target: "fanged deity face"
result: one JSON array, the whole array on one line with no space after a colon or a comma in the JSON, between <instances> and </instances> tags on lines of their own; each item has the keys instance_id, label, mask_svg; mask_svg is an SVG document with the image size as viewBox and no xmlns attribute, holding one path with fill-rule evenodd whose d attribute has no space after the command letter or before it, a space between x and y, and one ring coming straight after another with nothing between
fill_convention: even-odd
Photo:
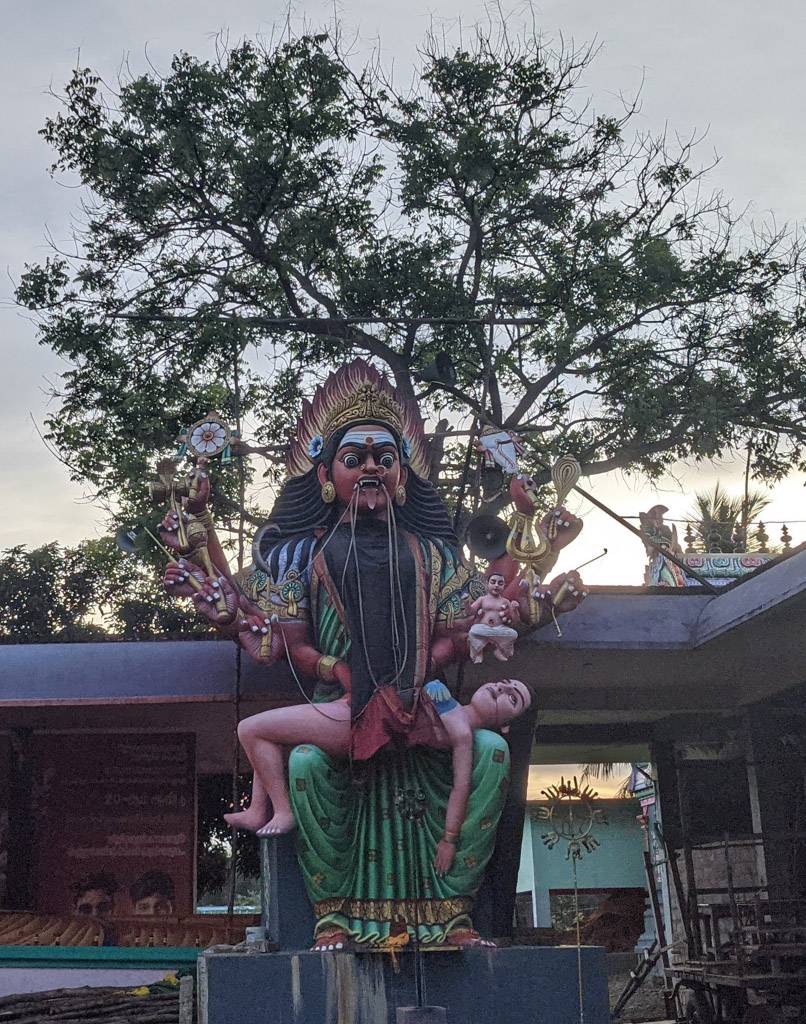
<instances>
[{"instance_id":1,"label":"fanged deity face","mask_svg":"<svg viewBox=\"0 0 806 1024\"><path fill-rule=\"evenodd\" d=\"M505 580L503 575L496 573L492 573L487 579L487 591L489 595L496 598L501 596L503 592L505 584Z\"/></svg>"},{"instance_id":2,"label":"fanged deity face","mask_svg":"<svg viewBox=\"0 0 806 1024\"><path fill-rule=\"evenodd\" d=\"M388 430L373 424L361 424L350 428L336 454L329 472L325 466L320 466L318 473L320 482L324 484L329 478L335 487L337 502L345 507L356 493L358 514L378 515L384 513L398 486L405 483L406 471L401 465L398 449Z\"/></svg>"},{"instance_id":3,"label":"fanged deity face","mask_svg":"<svg viewBox=\"0 0 806 1024\"><path fill-rule=\"evenodd\" d=\"M519 680L507 679L482 685L472 696L471 703L476 709L485 725L494 728L501 728L523 713L531 705L531 695L526 686Z\"/></svg>"}]
</instances>

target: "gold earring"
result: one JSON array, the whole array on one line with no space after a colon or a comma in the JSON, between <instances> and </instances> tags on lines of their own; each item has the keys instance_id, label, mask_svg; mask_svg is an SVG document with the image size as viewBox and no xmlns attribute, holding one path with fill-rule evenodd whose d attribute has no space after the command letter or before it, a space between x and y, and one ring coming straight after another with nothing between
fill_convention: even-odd
<instances>
[{"instance_id":1,"label":"gold earring","mask_svg":"<svg viewBox=\"0 0 806 1024\"><path fill-rule=\"evenodd\" d=\"M395 491L395 501L397 505L401 506L405 504L407 497L407 493L405 487L399 484Z\"/></svg>"},{"instance_id":2,"label":"gold earring","mask_svg":"<svg viewBox=\"0 0 806 1024\"><path fill-rule=\"evenodd\" d=\"M332 503L336 497L336 492L333 482L327 481L322 485L321 492L321 497L324 503Z\"/></svg>"}]
</instances>

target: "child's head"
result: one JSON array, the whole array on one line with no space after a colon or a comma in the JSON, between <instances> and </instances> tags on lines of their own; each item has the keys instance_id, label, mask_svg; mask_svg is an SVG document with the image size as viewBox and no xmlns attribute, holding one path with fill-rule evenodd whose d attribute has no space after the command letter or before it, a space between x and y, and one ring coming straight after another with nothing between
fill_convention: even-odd
<instances>
[{"instance_id":1,"label":"child's head","mask_svg":"<svg viewBox=\"0 0 806 1024\"><path fill-rule=\"evenodd\" d=\"M502 595L505 585L505 579L502 573L494 571L486 575L487 593L494 597L498 597Z\"/></svg>"},{"instance_id":2,"label":"child's head","mask_svg":"<svg viewBox=\"0 0 806 1024\"><path fill-rule=\"evenodd\" d=\"M519 680L507 679L485 684L476 690L471 699L471 704L475 708L484 727L501 730L526 710L532 703L532 694L528 686Z\"/></svg>"}]
</instances>

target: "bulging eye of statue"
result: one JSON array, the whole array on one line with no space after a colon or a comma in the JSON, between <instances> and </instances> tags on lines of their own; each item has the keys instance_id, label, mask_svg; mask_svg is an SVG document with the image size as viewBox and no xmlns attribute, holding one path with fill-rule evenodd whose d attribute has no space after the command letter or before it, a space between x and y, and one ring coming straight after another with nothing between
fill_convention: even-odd
<instances>
[{"instance_id":1,"label":"bulging eye of statue","mask_svg":"<svg viewBox=\"0 0 806 1024\"><path fill-rule=\"evenodd\" d=\"M360 465L360 461L357 455L351 453L344 456L343 463L347 469L355 469Z\"/></svg>"},{"instance_id":2,"label":"bulging eye of statue","mask_svg":"<svg viewBox=\"0 0 806 1024\"><path fill-rule=\"evenodd\" d=\"M391 453L387 452L381 456L379 461L381 466L387 469L391 469L395 462L395 456Z\"/></svg>"}]
</instances>

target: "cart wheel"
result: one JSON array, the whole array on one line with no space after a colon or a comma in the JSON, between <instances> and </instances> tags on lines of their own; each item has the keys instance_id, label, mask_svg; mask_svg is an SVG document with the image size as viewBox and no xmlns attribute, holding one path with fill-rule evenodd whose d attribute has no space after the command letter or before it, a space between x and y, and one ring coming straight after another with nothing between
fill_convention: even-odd
<instances>
[{"instance_id":1,"label":"cart wheel","mask_svg":"<svg viewBox=\"0 0 806 1024\"><path fill-rule=\"evenodd\" d=\"M685 1020L691 1024L715 1024L715 1019L711 1004L704 991L696 989L690 992L687 999L685 1009Z\"/></svg>"},{"instance_id":2,"label":"cart wheel","mask_svg":"<svg viewBox=\"0 0 806 1024\"><path fill-rule=\"evenodd\" d=\"M761 1005L748 1007L742 1020L743 1024L776 1024L780 1019L772 1007Z\"/></svg>"}]
</instances>

